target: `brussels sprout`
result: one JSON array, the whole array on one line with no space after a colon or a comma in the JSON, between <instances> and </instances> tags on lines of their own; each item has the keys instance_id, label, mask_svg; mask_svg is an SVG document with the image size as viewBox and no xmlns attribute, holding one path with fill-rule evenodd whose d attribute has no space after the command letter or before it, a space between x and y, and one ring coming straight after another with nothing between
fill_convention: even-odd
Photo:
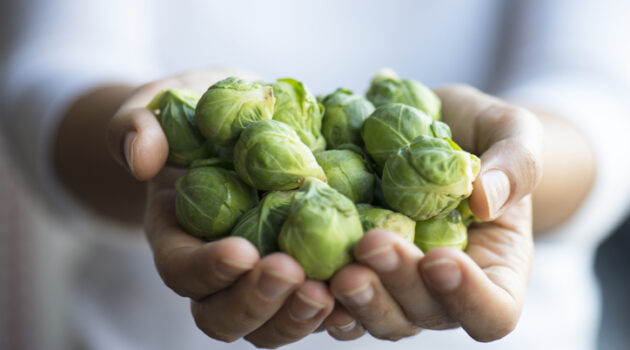
<instances>
[{"instance_id":1,"label":"brussels sprout","mask_svg":"<svg viewBox=\"0 0 630 350\"><path fill-rule=\"evenodd\" d=\"M440 218L455 208L461 200L469 196L472 191L472 183L479 171L480 161L476 156L462 150L455 143L448 139L442 139L426 136L419 136L408 146L402 148L388 158L383 171L382 188L386 202L393 209L409 216L415 220L425 220L435 217Z\"/></svg>"},{"instance_id":2,"label":"brussels sprout","mask_svg":"<svg viewBox=\"0 0 630 350\"><path fill-rule=\"evenodd\" d=\"M323 112L323 108L309 91L303 83L293 79L286 78L284 79L278 79L276 83L271 84L276 101L273 115L273 119L284 123L290 126L298 135L304 144L308 146L313 152L321 151L326 148L326 142L321 133L321 127Z\"/></svg>"},{"instance_id":3,"label":"brussels sprout","mask_svg":"<svg viewBox=\"0 0 630 350\"><path fill-rule=\"evenodd\" d=\"M400 148L409 144L417 137L421 135L445 137L450 138L450 129L446 124L434 121L423 112L413 107L398 103L391 103L377 108L365 121L361 130L361 135L365 144L366 149L377 165L381 168L389 156Z\"/></svg>"},{"instance_id":4,"label":"brussels sprout","mask_svg":"<svg viewBox=\"0 0 630 350\"><path fill-rule=\"evenodd\" d=\"M271 119L273 115L273 108L275 101L271 87L233 77L229 77L211 86L203 95L197 105L195 117L201 133L211 142L223 146L233 146L242 130L248 125L254 121Z\"/></svg>"},{"instance_id":5,"label":"brussels sprout","mask_svg":"<svg viewBox=\"0 0 630 350\"><path fill-rule=\"evenodd\" d=\"M329 148L337 148L343 144L354 144L360 146L364 145L360 135L361 127L365 121L374 110L372 103L363 96L353 94L352 91L341 88L323 99L323 104L325 108L322 125L322 132Z\"/></svg>"},{"instance_id":6,"label":"brussels sprout","mask_svg":"<svg viewBox=\"0 0 630 350\"><path fill-rule=\"evenodd\" d=\"M244 214L233 229L230 235L237 236L241 236L249 240L259 250L261 257L278 250L277 238L281 228L287 216L290 203L295 191L274 191L266 194L256 207Z\"/></svg>"},{"instance_id":7,"label":"brussels sprout","mask_svg":"<svg viewBox=\"0 0 630 350\"><path fill-rule=\"evenodd\" d=\"M415 229L415 236L414 243L425 253L431 249L437 247L454 247L463 250L466 248L468 238L467 229L464 223L461 214L456 208L450 212L445 216L441 218L434 218L423 221L417 221Z\"/></svg>"},{"instance_id":8,"label":"brussels sprout","mask_svg":"<svg viewBox=\"0 0 630 350\"><path fill-rule=\"evenodd\" d=\"M195 163L188 173L178 179L175 184L176 192L176 216L179 224L190 234L201 239L212 240L228 234L232 228L244 213L256 205L258 199L256 190L243 183L234 171L227 170L221 167L207 165L221 165L221 160L208 160Z\"/></svg>"},{"instance_id":9,"label":"brussels sprout","mask_svg":"<svg viewBox=\"0 0 630 350\"><path fill-rule=\"evenodd\" d=\"M434 120L440 120L441 116L441 102L438 96L429 88L417 81L406 79L400 79L393 70L383 70L374 77L367 92L367 98L377 107L389 103L402 103L419 109L427 114Z\"/></svg>"},{"instance_id":10,"label":"brussels sprout","mask_svg":"<svg viewBox=\"0 0 630 350\"><path fill-rule=\"evenodd\" d=\"M194 118L195 108L200 97L196 92L183 89L171 89L160 91L149 104L147 108L154 112L167 138L169 149L168 160L176 164L183 165L188 165L192 160L209 157L209 150L206 141L198 129Z\"/></svg>"},{"instance_id":11,"label":"brussels sprout","mask_svg":"<svg viewBox=\"0 0 630 350\"><path fill-rule=\"evenodd\" d=\"M352 247L364 235L358 213L352 201L328 185L314 178L307 178L298 192L294 195L289 210L288 216L279 234L279 243L280 249L295 258L303 267L307 277L320 280L327 280L340 268L352 261Z\"/></svg>"},{"instance_id":12,"label":"brussels sprout","mask_svg":"<svg viewBox=\"0 0 630 350\"><path fill-rule=\"evenodd\" d=\"M297 134L287 125L281 122L273 120L266 120L253 123L244 130L234 148L234 163L236 171L245 182L261 190L288 190L297 188L305 178L311 176L326 181L325 173L319 165L310 149L302 143Z\"/></svg>"},{"instance_id":13,"label":"brussels sprout","mask_svg":"<svg viewBox=\"0 0 630 350\"><path fill-rule=\"evenodd\" d=\"M364 160L361 155L349 150L327 150L329 151L320 152L315 155L317 161L324 171L329 185L356 203L368 203L372 201L375 177L367 168Z\"/></svg>"},{"instance_id":14,"label":"brussels sprout","mask_svg":"<svg viewBox=\"0 0 630 350\"><path fill-rule=\"evenodd\" d=\"M396 233L405 239L411 242L414 242L415 229L416 223L408 217L402 214L394 212L390 210L376 207L366 204L358 204L357 209L359 213L363 229L366 232L375 228L382 228Z\"/></svg>"}]
</instances>

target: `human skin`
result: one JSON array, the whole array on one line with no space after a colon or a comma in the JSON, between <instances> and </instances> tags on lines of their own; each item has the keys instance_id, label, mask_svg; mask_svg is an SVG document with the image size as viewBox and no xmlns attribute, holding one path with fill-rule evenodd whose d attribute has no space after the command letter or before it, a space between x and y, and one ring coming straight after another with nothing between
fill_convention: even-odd
<instances>
[{"instance_id":1,"label":"human skin","mask_svg":"<svg viewBox=\"0 0 630 350\"><path fill-rule=\"evenodd\" d=\"M533 242L531 193L541 178L545 193L533 195L534 205L568 207L557 216L555 211L540 211L535 220L543 220L547 229L560 225L580 204L592 184L595 166L592 149L579 132L564 135L564 126L575 131L566 120L555 118L556 127L547 129L547 115L516 107L466 86L451 86L436 90L443 102L443 118L452 127L454 138L463 148L481 155L482 167L471 197L471 209L486 222L470 229L469 246L465 252L445 248L435 249L425 255L412 244L389 232L373 229L355 247L356 263L346 266L333 277L328 288L323 282L305 280L301 267L288 255L279 252L260 259L255 248L244 239L232 237L208 243L197 240L181 230L175 221L173 180L182 170L165 165L168 151L166 139L153 115L144 107L159 89L183 87L202 92L215 81L234 73L208 70L192 72L148 84L133 90L121 105L120 97L129 92L129 87L107 87L87 95L71 108L59 133L56 159L63 164L58 174L71 192L89 191L89 184L76 184L78 177L68 178L72 168L85 169L80 157L69 157L61 151L79 147L73 135L83 133L81 140L101 141L98 137L85 137L84 133L99 132L108 123L107 144L114 158L138 180L148 181L145 228L158 271L167 285L179 294L191 298L192 312L198 327L212 338L229 342L242 337L259 347L274 347L297 341L311 333L323 323L331 336L343 340L355 339L366 331L382 339L397 339L415 334L424 328L439 329L461 326L475 339L485 341L499 338L510 332L519 318L532 260ZM540 120L545 129L546 137L576 145L587 156L575 157L571 148L563 149L574 163L586 176L563 178L584 193L574 195L569 204L557 188L567 188L547 182L560 180L553 163L546 165L543 176L541 164L547 156ZM113 119L91 108L84 98L103 100L120 107ZM92 129L73 129L80 120L88 115L96 121ZM94 208L92 201L114 201L124 199L118 198L79 197L88 206ZM114 189L124 176L111 170L119 176L99 185ZM109 217L121 217L111 210Z\"/></svg>"}]
</instances>

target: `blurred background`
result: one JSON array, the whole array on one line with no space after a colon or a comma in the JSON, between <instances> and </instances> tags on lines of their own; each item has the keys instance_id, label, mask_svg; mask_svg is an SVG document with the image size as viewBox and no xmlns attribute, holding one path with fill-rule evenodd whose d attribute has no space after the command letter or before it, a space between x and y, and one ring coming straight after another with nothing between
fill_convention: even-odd
<instances>
[{"instance_id":1,"label":"blurred background","mask_svg":"<svg viewBox=\"0 0 630 350\"><path fill-rule=\"evenodd\" d=\"M98 242L98 228L87 225L72 228L76 232L85 231L85 235L68 234L66 224L55 212L56 199L44 198L41 187L34 185L37 174L25 170L19 157L23 150L17 148L10 129L0 131L0 349L64 349L68 346L83 348L67 331L84 320L71 319L78 308L91 306L82 302L82 290L69 290L68 285L96 289L89 292L97 296L100 287L103 291L118 289L141 298L146 291L111 284L117 278L95 270L82 270L81 262L88 255L94 256L96 262L103 251L116 249ZM261 30L251 34L260 37L250 38L256 47L243 48L222 37L221 33L213 33L220 44L232 50L230 54L240 60L228 63L273 77L286 68L282 73L315 82L312 91L318 94L336 87L339 81L350 81L351 88L361 91L377 68L387 65L406 67L402 73L415 78L424 77L429 85L446 81L461 81L490 88L492 79L483 77L496 62L486 62L474 49L474 43L456 52L448 62L440 62L438 57L433 58L429 65L450 65L447 76L440 76L438 71L416 67L413 55L407 55L401 38L391 40L385 35L372 38L373 42L384 43L391 50L396 47L403 48L388 55L376 53L368 45L359 45L355 40L337 41L335 48L342 54L323 57L317 56L321 46L301 42L305 64L279 65L271 70L267 61L277 56L290 55L291 46L282 42L272 49L264 47L266 31ZM626 221L598 247L594 269L601 284L603 310L597 346L603 350L630 349L630 275L627 271L630 264L630 220ZM9 59L9 46L22 38L8 29L21 18L0 15L0 64ZM358 62L353 69L340 70L321 77L321 67L335 67L333 62L349 52L374 57L371 64ZM169 67L164 73L175 73L178 60L185 61L185 68L205 66L205 58L167 51L162 58ZM15 1L0 2L0 13L6 14L10 5L20 4L18 13L28 13L29 6L41 6L43 14L56 4L63 5L72 1ZM108 295L93 315L113 309L134 306L121 304L122 295ZM466 72L459 63L462 55L471 60L482 61L487 71ZM88 56L109 69L107 56L99 52L99 37L85 51L93 50ZM130 241L130 245L143 247L143 254L136 259L150 261L151 255L141 237ZM327 35L356 35L357 29L340 26L341 30L328 29ZM404 32L418 29L411 17L393 29ZM259 14L255 8L238 12L245 21L255 21ZM316 28L320 23L317 19L307 20L306 25L294 18L287 27L302 25ZM341 13L348 13L364 3L356 1L341 5ZM441 6L457 9L462 7L461 2L442 2ZM363 19L365 27L378 22L378 10L377 16ZM231 27L232 21L216 15L212 19ZM422 13L422 7L410 1L402 4ZM470 19L460 25L477 29L477 21ZM167 44L178 36L170 32L160 43ZM288 36L287 42L298 42L293 33L278 33ZM126 35L129 28L119 28L112 35ZM413 48L415 56L425 54L424 47ZM429 46L449 46L436 38ZM194 30L203 28L204 22L191 23ZM0 101L0 112L7 113L2 107L14 101ZM173 308L187 308L187 302L183 300ZM36 39L48 44L46 32ZM72 19L85 26L89 18ZM217 52L212 62L224 64ZM143 19L139 19L138 30L145 29ZM129 323L150 322L140 317ZM476 49L493 50L498 48L485 42L490 46ZM162 16L158 23L168 23L168 16ZM73 34L81 39L80 30L72 29ZM439 31L449 24L430 27ZM82 64L71 60L70 64L82 68ZM98 320L89 320L84 324L98 324ZM191 4L187 5L187 11L195 11ZM155 275L150 282L160 284ZM165 288L159 288L161 293L171 293ZM94 12L100 11L97 5L83 5L96 8ZM177 7L180 2L170 2L170 6ZM102 2L100 6L107 8L108 2ZM60 48L42 46L53 51ZM154 67L143 67L152 73ZM124 51L116 60L124 59ZM37 15L32 21L39 24ZM398 11L404 14L404 5ZM96 331L86 327L85 332ZM328 42L324 37L319 44ZM120 231L129 230L121 226ZM500 1L487 1L496 4ZM372 4L373 10L379 7Z\"/></svg>"}]
</instances>

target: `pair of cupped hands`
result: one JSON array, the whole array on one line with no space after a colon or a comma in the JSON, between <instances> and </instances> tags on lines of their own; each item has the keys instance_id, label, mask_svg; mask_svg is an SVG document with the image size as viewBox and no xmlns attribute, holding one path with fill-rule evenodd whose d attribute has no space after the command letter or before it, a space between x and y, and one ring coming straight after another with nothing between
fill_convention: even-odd
<instances>
[{"instance_id":1,"label":"pair of cupped hands","mask_svg":"<svg viewBox=\"0 0 630 350\"><path fill-rule=\"evenodd\" d=\"M187 88L203 93L212 83L231 75L249 78L240 72L221 70L200 70L145 84L134 91L111 120L107 132L108 145L114 157L139 180L148 182L148 198L144 224L157 269L165 284L180 295L190 298L192 314L198 327L211 338L230 342L242 337L259 347L276 347L297 341L322 328L338 340L353 340L367 332L377 338L395 340L414 335L425 329L446 329L461 327L473 338L480 341L490 341L503 337L515 327L522 309L533 253L531 193L541 177L542 128L536 117L530 112L467 86L457 85L443 87L436 90L442 101L443 120L451 127L454 140L464 149L481 156L481 169L470 198L470 208L484 222L470 226L468 247L465 252L450 248L436 248L425 254L417 247L394 233L379 229L369 230L353 249L356 261L338 271L328 283L307 279L300 265L286 253L274 253L261 258L255 247L242 237L228 237L212 242L204 242L187 234L178 226L175 216L175 197L174 180L186 171L166 165L168 150L167 140L156 118L145 106L160 89Z\"/></svg>"}]
</instances>

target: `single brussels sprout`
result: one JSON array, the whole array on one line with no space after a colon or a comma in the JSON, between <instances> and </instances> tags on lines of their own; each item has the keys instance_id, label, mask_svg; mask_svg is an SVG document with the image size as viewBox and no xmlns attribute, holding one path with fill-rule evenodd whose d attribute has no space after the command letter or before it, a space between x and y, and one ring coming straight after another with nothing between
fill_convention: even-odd
<instances>
[{"instance_id":1,"label":"single brussels sprout","mask_svg":"<svg viewBox=\"0 0 630 350\"><path fill-rule=\"evenodd\" d=\"M445 137L450 138L450 130L447 124L434 121L423 112L413 107L398 103L392 103L376 108L374 112L365 120L361 130L361 135L366 149L380 169L389 156L400 148L409 144L417 137L421 135Z\"/></svg>"},{"instance_id":2,"label":"single brussels sprout","mask_svg":"<svg viewBox=\"0 0 630 350\"><path fill-rule=\"evenodd\" d=\"M434 218L423 221L417 221L415 229L415 236L414 243L425 253L433 248L440 247L454 247L463 250L466 248L468 238L466 226L459 211L456 209L451 211L445 216L441 218Z\"/></svg>"},{"instance_id":3,"label":"single brussels sprout","mask_svg":"<svg viewBox=\"0 0 630 350\"><path fill-rule=\"evenodd\" d=\"M326 181L325 173L319 165L310 149L304 145L296 133L287 125L281 122L273 120L266 120L253 123L244 130L234 148L234 163L236 171L245 182L260 190L288 190L298 188L305 178L311 176Z\"/></svg>"},{"instance_id":4,"label":"single brussels sprout","mask_svg":"<svg viewBox=\"0 0 630 350\"><path fill-rule=\"evenodd\" d=\"M278 79L277 82L271 84L276 101L274 108L273 119L284 123L290 126L298 135L304 144L306 145L314 152L323 151L326 147L326 142L321 132L322 117L324 112L323 108L302 82L288 78L283 79Z\"/></svg>"},{"instance_id":5,"label":"single brussels sprout","mask_svg":"<svg viewBox=\"0 0 630 350\"><path fill-rule=\"evenodd\" d=\"M363 141L360 134L362 124L370 115L374 110L372 103L363 96L354 94L349 90L339 88L333 93L327 96L323 100L323 104L325 108L322 125L322 132L326 140L328 147L334 149L343 144L354 144L358 146L363 146Z\"/></svg>"},{"instance_id":6,"label":"single brussels sprout","mask_svg":"<svg viewBox=\"0 0 630 350\"><path fill-rule=\"evenodd\" d=\"M417 81L408 79L400 79L393 70L381 70L373 79L367 93L367 98L377 107L389 103L402 103L416 108L424 112L434 120L441 120L441 101L437 95L429 88Z\"/></svg>"},{"instance_id":7,"label":"single brussels sprout","mask_svg":"<svg viewBox=\"0 0 630 350\"><path fill-rule=\"evenodd\" d=\"M279 250L277 240L282 225L286 219L290 203L295 191L274 191L266 194L256 207L244 214L233 229L230 235L237 236L241 236L249 240L259 250L261 257Z\"/></svg>"},{"instance_id":8,"label":"single brussels sprout","mask_svg":"<svg viewBox=\"0 0 630 350\"><path fill-rule=\"evenodd\" d=\"M211 240L227 235L242 215L257 204L258 198L256 190L246 185L235 172L221 167L224 161L214 159L210 160L197 161L186 174L175 181L176 193L176 215L178 222L187 233L204 240Z\"/></svg>"},{"instance_id":9,"label":"single brussels sprout","mask_svg":"<svg viewBox=\"0 0 630 350\"><path fill-rule=\"evenodd\" d=\"M324 171L329 185L356 203L371 203L373 195L375 176L370 172L362 155L349 150L330 150L317 153L315 155L317 161Z\"/></svg>"},{"instance_id":10,"label":"single brussels sprout","mask_svg":"<svg viewBox=\"0 0 630 350\"><path fill-rule=\"evenodd\" d=\"M275 100L272 87L233 77L229 77L211 86L203 95L197 105L195 117L201 133L211 142L223 146L229 147L234 145L240 133L246 126L255 121L272 119Z\"/></svg>"},{"instance_id":11,"label":"single brussels sprout","mask_svg":"<svg viewBox=\"0 0 630 350\"><path fill-rule=\"evenodd\" d=\"M390 210L376 207L366 204L358 204L357 209L359 213L363 229L366 232L375 228L380 228L388 230L398 234L405 239L413 243L414 242L415 228L416 224L415 221L404 215Z\"/></svg>"},{"instance_id":12,"label":"single brussels sprout","mask_svg":"<svg viewBox=\"0 0 630 350\"><path fill-rule=\"evenodd\" d=\"M449 139L442 139L426 136L419 136L408 146L402 148L388 158L383 171L382 188L386 202L393 209L407 215L417 221L429 219L435 217L439 219L458 206L461 200L468 197L472 191L472 183L479 172L480 160L474 155L464 151Z\"/></svg>"},{"instance_id":13,"label":"single brussels sprout","mask_svg":"<svg viewBox=\"0 0 630 350\"><path fill-rule=\"evenodd\" d=\"M308 278L323 280L329 279L338 269L352 261L352 249L354 245L363 235L363 231L357 210L353 202L333 188L315 178L307 178L301 188L293 197L287 218L281 229L278 242L280 249L295 258L302 266Z\"/></svg>"},{"instance_id":14,"label":"single brussels sprout","mask_svg":"<svg viewBox=\"0 0 630 350\"><path fill-rule=\"evenodd\" d=\"M209 156L209 150L206 141L197 127L194 115L195 113L195 108L200 97L196 92L183 89L170 89L160 91L147 106L156 116L167 138L169 149L168 160L173 163L181 165L188 165L195 159L205 158Z\"/></svg>"}]
</instances>

